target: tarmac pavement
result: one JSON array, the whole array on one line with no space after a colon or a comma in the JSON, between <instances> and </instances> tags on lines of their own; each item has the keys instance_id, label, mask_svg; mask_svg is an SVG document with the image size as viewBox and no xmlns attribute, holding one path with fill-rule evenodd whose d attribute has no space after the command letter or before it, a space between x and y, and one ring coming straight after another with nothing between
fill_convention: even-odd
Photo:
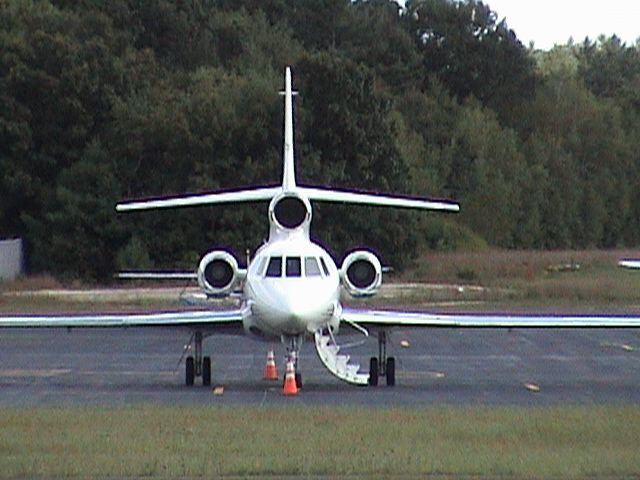
<instances>
[{"instance_id":1,"label":"tarmac pavement","mask_svg":"<svg viewBox=\"0 0 640 480\"><path fill-rule=\"evenodd\" d=\"M269 345L246 338L225 335L206 338L204 352L212 356L212 387L184 387L184 363L177 365L190 334L182 329L97 329L68 331L63 329L1 329L0 334L0 407L23 407L95 405L116 407L140 404L180 405L333 405L391 407L416 406L463 406L495 405L512 406L640 404L640 329L407 329L393 330L387 352L396 357L396 387L386 387L381 377L379 387L360 387L348 385L331 376L318 360L312 340L304 345L300 359L304 386L296 397L283 397L280 383L261 380ZM364 344L348 351L367 371L369 356L377 352L377 340L369 337ZM284 375L284 348L274 344L279 374ZM341 342L351 342L359 337L348 336ZM213 393L216 387L224 387L221 395Z\"/></svg>"}]
</instances>

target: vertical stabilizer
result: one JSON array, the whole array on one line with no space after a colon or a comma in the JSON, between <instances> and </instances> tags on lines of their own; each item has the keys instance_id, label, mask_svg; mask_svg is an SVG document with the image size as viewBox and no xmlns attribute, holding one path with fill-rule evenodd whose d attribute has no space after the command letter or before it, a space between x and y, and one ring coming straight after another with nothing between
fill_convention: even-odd
<instances>
[{"instance_id":1,"label":"vertical stabilizer","mask_svg":"<svg viewBox=\"0 0 640 480\"><path fill-rule=\"evenodd\" d=\"M149 209L182 207L226 203L272 200L279 195L278 202L273 203L274 208L280 204L283 213L294 217L283 218L284 226L290 230L295 230L292 226L286 227L291 222L296 223L296 228L304 224L307 232L311 213L310 201L321 201L343 203L457 212L460 206L454 202L436 200L420 197L414 198L386 195L375 192L368 193L359 191L337 190L325 188L296 186L294 152L293 97L298 93L293 91L290 66L285 68L285 87L282 93L285 97L284 128L283 163L282 185L250 188L246 189L183 195L120 203L116 207L116 211L145 210ZM283 197L296 197L297 200L289 198L281 203Z\"/></svg>"},{"instance_id":2,"label":"vertical stabilizer","mask_svg":"<svg viewBox=\"0 0 640 480\"><path fill-rule=\"evenodd\" d=\"M283 166L283 183L282 185L284 190L290 190L294 189L296 185L295 180L293 136L293 124L292 101L293 94L291 84L291 74L290 67L286 67L285 74L285 88L284 92L285 100L284 131Z\"/></svg>"}]
</instances>

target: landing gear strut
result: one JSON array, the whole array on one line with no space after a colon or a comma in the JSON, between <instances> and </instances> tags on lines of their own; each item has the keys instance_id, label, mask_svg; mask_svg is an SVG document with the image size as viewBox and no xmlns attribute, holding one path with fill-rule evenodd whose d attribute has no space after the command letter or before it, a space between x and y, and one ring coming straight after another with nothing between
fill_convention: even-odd
<instances>
[{"instance_id":1,"label":"landing gear strut","mask_svg":"<svg viewBox=\"0 0 640 480\"><path fill-rule=\"evenodd\" d=\"M369 384L371 386L377 386L379 381L379 377L385 376L387 386L395 386L395 357L387 357L386 342L387 344L387 335L385 330L378 331L378 357L370 357Z\"/></svg>"},{"instance_id":2,"label":"landing gear strut","mask_svg":"<svg viewBox=\"0 0 640 480\"><path fill-rule=\"evenodd\" d=\"M294 367L296 384L297 388L301 390L302 384L302 375L298 371L298 366L299 352L303 341L303 337L299 336L283 336L282 340L286 347L287 352L286 357L286 363L292 362Z\"/></svg>"},{"instance_id":3,"label":"landing gear strut","mask_svg":"<svg viewBox=\"0 0 640 480\"><path fill-rule=\"evenodd\" d=\"M201 377L203 386L211 386L211 357L202 355L202 346L203 336L202 332L196 331L192 338L194 346L194 356L187 356L185 364L185 382L187 386L193 386L196 377Z\"/></svg>"}]
</instances>

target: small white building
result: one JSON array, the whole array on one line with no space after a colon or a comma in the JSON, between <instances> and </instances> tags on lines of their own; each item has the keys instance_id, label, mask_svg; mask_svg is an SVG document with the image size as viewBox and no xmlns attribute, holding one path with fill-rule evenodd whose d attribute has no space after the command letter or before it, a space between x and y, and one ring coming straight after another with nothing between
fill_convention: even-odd
<instances>
[{"instance_id":1,"label":"small white building","mask_svg":"<svg viewBox=\"0 0 640 480\"><path fill-rule=\"evenodd\" d=\"M23 273L23 248L22 239L18 238L12 239L0 240L0 281L13 280Z\"/></svg>"}]
</instances>

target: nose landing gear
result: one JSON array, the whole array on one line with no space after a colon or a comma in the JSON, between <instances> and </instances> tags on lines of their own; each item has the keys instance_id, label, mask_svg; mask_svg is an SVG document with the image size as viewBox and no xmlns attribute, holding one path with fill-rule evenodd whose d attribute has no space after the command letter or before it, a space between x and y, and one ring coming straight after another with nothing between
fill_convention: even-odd
<instances>
[{"instance_id":1,"label":"nose landing gear","mask_svg":"<svg viewBox=\"0 0 640 480\"><path fill-rule=\"evenodd\" d=\"M286 364L292 363L295 374L295 380L298 391L302 386L302 374L298 370L298 366L299 352L304 339L302 336L283 336L281 341L285 344L287 352L286 357ZM285 375L285 382L286 380L286 373Z\"/></svg>"}]
</instances>

